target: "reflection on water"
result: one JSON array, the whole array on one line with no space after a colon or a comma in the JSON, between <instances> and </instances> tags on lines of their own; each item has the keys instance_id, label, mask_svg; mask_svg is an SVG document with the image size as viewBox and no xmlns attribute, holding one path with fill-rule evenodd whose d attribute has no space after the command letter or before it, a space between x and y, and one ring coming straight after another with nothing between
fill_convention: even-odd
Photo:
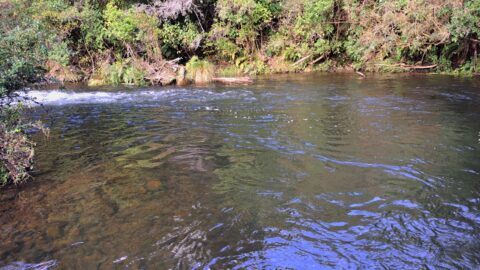
<instances>
[{"instance_id":1,"label":"reflection on water","mask_svg":"<svg viewBox=\"0 0 480 270\"><path fill-rule=\"evenodd\" d=\"M253 86L203 89L153 89L112 91L92 90L33 92L29 93L45 104L49 114L39 113L35 115L51 125L51 138L46 141L39 137L37 179L19 190L9 189L0 194L0 260L7 269L27 269L34 267L69 269L181 269L274 268L314 269L319 268L471 268L480 267L480 146L477 141L480 128L480 82L437 76L388 76L359 79L355 76L310 74L284 76L274 80L262 79Z\"/></svg>"}]
</instances>

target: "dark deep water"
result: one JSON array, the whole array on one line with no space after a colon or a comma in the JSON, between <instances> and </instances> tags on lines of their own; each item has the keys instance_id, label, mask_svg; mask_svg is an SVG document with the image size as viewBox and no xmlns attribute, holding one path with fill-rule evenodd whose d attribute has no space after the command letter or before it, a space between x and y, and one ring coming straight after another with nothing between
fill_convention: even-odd
<instances>
[{"instance_id":1,"label":"dark deep water","mask_svg":"<svg viewBox=\"0 0 480 270\"><path fill-rule=\"evenodd\" d=\"M0 269L327 269L331 268L360 269L469 269L480 268L480 80L438 76L404 75L372 76L364 80L355 75L311 74L302 75L294 74L259 80L254 85L244 86L191 88L105 89L47 91L29 93L45 103L48 116L41 110L34 115L51 126L51 137L45 141L38 135L36 180L17 190L7 189L0 197Z\"/></svg>"}]
</instances>

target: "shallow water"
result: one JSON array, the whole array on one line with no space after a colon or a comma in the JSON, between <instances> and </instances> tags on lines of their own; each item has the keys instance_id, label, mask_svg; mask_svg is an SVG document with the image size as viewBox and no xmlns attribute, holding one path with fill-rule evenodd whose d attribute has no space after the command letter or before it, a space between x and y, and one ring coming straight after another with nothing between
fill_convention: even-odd
<instances>
[{"instance_id":1,"label":"shallow water","mask_svg":"<svg viewBox=\"0 0 480 270\"><path fill-rule=\"evenodd\" d=\"M260 79L252 86L189 88L109 89L90 89L35 91L28 93L46 105L33 115L51 126L51 137L46 140L38 136L36 179L19 189L7 189L0 196L0 265L16 269L142 269L314 269L323 268L468 269L480 267L480 80L421 75L373 76L363 79L353 75L307 74Z\"/></svg>"}]
</instances>

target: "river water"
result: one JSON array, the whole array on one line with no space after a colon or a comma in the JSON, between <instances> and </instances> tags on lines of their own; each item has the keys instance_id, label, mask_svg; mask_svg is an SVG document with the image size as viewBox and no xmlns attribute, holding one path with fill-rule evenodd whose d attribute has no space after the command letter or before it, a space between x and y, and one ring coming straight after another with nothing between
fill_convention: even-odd
<instances>
[{"instance_id":1,"label":"river water","mask_svg":"<svg viewBox=\"0 0 480 270\"><path fill-rule=\"evenodd\" d=\"M98 89L81 88L66 90L31 91L28 95L43 103L32 116L50 126L52 135L47 139L34 135L38 143L35 179L18 189L4 189L0 198L0 269L374 269L470 269L480 267L480 80L441 76L411 75L370 76L364 80L355 75L312 74L260 78L250 86L213 86L192 88Z\"/></svg>"}]
</instances>

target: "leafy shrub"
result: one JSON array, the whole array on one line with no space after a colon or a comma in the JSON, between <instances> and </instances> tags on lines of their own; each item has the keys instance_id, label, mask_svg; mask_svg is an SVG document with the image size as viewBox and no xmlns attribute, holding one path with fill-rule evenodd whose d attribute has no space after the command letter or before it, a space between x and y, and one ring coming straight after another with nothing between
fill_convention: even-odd
<instances>
[{"instance_id":1,"label":"leafy shrub","mask_svg":"<svg viewBox=\"0 0 480 270\"><path fill-rule=\"evenodd\" d=\"M464 5L459 5L455 6L452 10L452 14L450 22L448 26L449 30L452 35L452 41L456 42L464 38L473 37L480 37L480 2L473 0L464 1Z\"/></svg>"},{"instance_id":2,"label":"leafy shrub","mask_svg":"<svg viewBox=\"0 0 480 270\"><path fill-rule=\"evenodd\" d=\"M80 30L82 37L81 44L78 45L85 47L88 50L93 50L95 51L105 49L106 45L105 42L109 39L109 34L106 27L104 23L103 13L99 6L92 1L87 1L84 6L80 14L81 21Z\"/></svg>"},{"instance_id":3,"label":"leafy shrub","mask_svg":"<svg viewBox=\"0 0 480 270\"><path fill-rule=\"evenodd\" d=\"M257 59L257 60L251 62L243 68L243 72L250 75L257 75L266 73L268 69L267 65L262 61Z\"/></svg>"},{"instance_id":4,"label":"leafy shrub","mask_svg":"<svg viewBox=\"0 0 480 270\"><path fill-rule=\"evenodd\" d=\"M281 55L282 51L284 51L288 43L287 44L287 39L280 33L276 33L269 37L270 38L265 48L265 52L268 57L278 56Z\"/></svg>"},{"instance_id":5,"label":"leafy shrub","mask_svg":"<svg viewBox=\"0 0 480 270\"><path fill-rule=\"evenodd\" d=\"M188 23L163 24L159 31L159 37L163 43L163 47L162 51L164 55L171 58L175 57L180 54L184 53L189 54L194 52L199 47L201 39L201 35L198 31L197 27L191 22L186 22Z\"/></svg>"},{"instance_id":6,"label":"leafy shrub","mask_svg":"<svg viewBox=\"0 0 480 270\"><path fill-rule=\"evenodd\" d=\"M33 162L34 151L33 147L34 145L23 132L9 129L5 124L0 123L0 185L6 185L10 180L14 183L17 184L29 178L28 170L32 168Z\"/></svg>"},{"instance_id":7,"label":"leafy shrub","mask_svg":"<svg viewBox=\"0 0 480 270\"><path fill-rule=\"evenodd\" d=\"M296 60L300 59L301 55L297 50L296 48L292 47L288 47L284 50L284 54L283 55L285 60L295 62L293 61L298 61Z\"/></svg>"},{"instance_id":8,"label":"leafy shrub","mask_svg":"<svg viewBox=\"0 0 480 270\"><path fill-rule=\"evenodd\" d=\"M9 98L15 96L15 91L30 83L39 81L42 77L43 71L41 67L42 62L46 60L47 54L45 47L45 40L39 30L40 28L38 24L28 18L19 21L11 20L14 13L10 8L16 7L4 7L0 11L0 60L0 105L0 185L4 185L11 181L17 183L25 180L29 177L28 170L32 167L33 157L33 143L29 141L24 132L25 127L32 126L31 123L22 124L20 112L22 108L18 106L12 108Z\"/></svg>"},{"instance_id":9,"label":"leafy shrub","mask_svg":"<svg viewBox=\"0 0 480 270\"><path fill-rule=\"evenodd\" d=\"M63 66L65 66L69 65L70 59L70 55L71 53L68 47L68 46L67 42L63 41L56 44L52 46L52 47L48 52L48 59L57 63Z\"/></svg>"},{"instance_id":10,"label":"leafy shrub","mask_svg":"<svg viewBox=\"0 0 480 270\"><path fill-rule=\"evenodd\" d=\"M141 86L146 85L145 77L145 73L139 68L134 67L129 61L118 61L114 63L106 66L99 70L99 75L95 79L100 81L95 83L100 84L105 84L116 85L123 84ZM94 82L91 83L94 84Z\"/></svg>"},{"instance_id":11,"label":"leafy shrub","mask_svg":"<svg viewBox=\"0 0 480 270\"><path fill-rule=\"evenodd\" d=\"M410 63L422 62L427 59L433 60L440 59L439 54L447 52L439 49L451 43L448 23L452 15L452 10L456 10L461 5L460 1L440 1L432 3L424 1L411 0L399 1L386 1L365 6L354 0L347 0L344 7L353 26L349 33L349 41L347 45L347 52L353 60L374 69L373 65L386 59L391 59L397 62ZM436 53L438 57L431 57Z\"/></svg>"},{"instance_id":12,"label":"leafy shrub","mask_svg":"<svg viewBox=\"0 0 480 270\"><path fill-rule=\"evenodd\" d=\"M136 39L136 35L138 31L137 22L135 15L131 10L124 11L118 8L113 2L109 2L106 7L104 11L104 17L108 31L112 37L120 41L127 42L132 42Z\"/></svg>"},{"instance_id":13,"label":"leafy shrub","mask_svg":"<svg viewBox=\"0 0 480 270\"><path fill-rule=\"evenodd\" d=\"M146 86L145 75L144 71L131 65L125 68L123 75L123 83L129 85L144 86L145 84Z\"/></svg>"},{"instance_id":14,"label":"leafy shrub","mask_svg":"<svg viewBox=\"0 0 480 270\"><path fill-rule=\"evenodd\" d=\"M217 55L218 58L229 61L234 61L243 54L242 49L236 44L232 41L227 38L223 37L220 37L209 43L211 47L215 47L214 51Z\"/></svg>"},{"instance_id":15,"label":"leafy shrub","mask_svg":"<svg viewBox=\"0 0 480 270\"><path fill-rule=\"evenodd\" d=\"M20 104L14 107L8 106L3 106L0 112L0 186L10 183L18 184L26 180L31 177L29 171L33 168L34 148L35 144L27 137L25 130L34 128L40 130L44 135L49 136L49 130L44 127L41 122L37 122L33 123L29 122L24 122L21 116L24 112L26 108Z\"/></svg>"},{"instance_id":16,"label":"leafy shrub","mask_svg":"<svg viewBox=\"0 0 480 270\"><path fill-rule=\"evenodd\" d=\"M245 50L245 54L249 54L257 50L257 41L259 36L266 30L267 26L271 24L275 12L279 9L276 2L270 1L240 0L219 0L216 5L216 10L218 15L210 33L211 40L213 40L217 50L221 56L227 56L231 59L237 55L238 49L233 52L228 50L236 47L242 50Z\"/></svg>"},{"instance_id":17,"label":"leafy shrub","mask_svg":"<svg viewBox=\"0 0 480 270\"><path fill-rule=\"evenodd\" d=\"M24 28L17 26L10 30L0 26L0 59L2 59L0 62L0 98L4 95L8 94L12 90L17 89L26 84L38 81L41 77L42 71L41 64L46 58L46 53L38 33L37 25L32 25L32 27Z\"/></svg>"},{"instance_id":18,"label":"leafy shrub","mask_svg":"<svg viewBox=\"0 0 480 270\"><path fill-rule=\"evenodd\" d=\"M124 47L123 55L132 58L136 58L139 51L145 51L147 58L154 60L158 60L162 59L161 50L158 42L159 36L158 22L157 18L142 12L137 12L136 9L132 8L125 10L120 9L113 3L111 2L106 5L104 12L104 19L109 37L114 43L118 43Z\"/></svg>"},{"instance_id":19,"label":"leafy shrub","mask_svg":"<svg viewBox=\"0 0 480 270\"><path fill-rule=\"evenodd\" d=\"M330 21L333 19L333 14L334 0L307 0L302 3L304 4L303 11L296 19L293 31L296 37L305 40L311 40L315 41L320 38L325 38L333 33L334 28Z\"/></svg>"}]
</instances>

